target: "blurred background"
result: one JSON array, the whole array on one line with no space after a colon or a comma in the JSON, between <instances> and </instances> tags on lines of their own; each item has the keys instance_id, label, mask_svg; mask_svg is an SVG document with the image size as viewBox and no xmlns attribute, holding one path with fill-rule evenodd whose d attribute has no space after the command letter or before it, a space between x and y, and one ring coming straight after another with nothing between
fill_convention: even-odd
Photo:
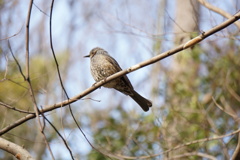
<instances>
[{"instance_id":1,"label":"blurred background","mask_svg":"<svg viewBox=\"0 0 240 160\"><path fill-rule=\"evenodd\" d=\"M45 114L67 141L76 159L110 159L110 154L119 156L111 159L127 159L158 154L150 159L215 159L230 159L238 142L237 135L213 141L188 145L164 154L159 153L163 152L182 144L196 140L230 133L239 128L240 82L240 57L239 34L240 26L238 21L208 38L199 44L191 48L127 75L131 81L136 91L153 102L153 107L146 113L130 98L112 89L101 88L97 90L71 105L74 115L87 138L98 151L93 149L79 130L71 115L67 106L55 110ZM121 67L125 69L175 47L225 21L227 13L233 16L240 8L240 0L208 0L208 3L215 7L215 11L201 0L176 0L172 1L160 0L124 0L120 1L106 0L59 0L54 3L52 22L52 31L53 45L58 62L63 83L70 98L91 87L94 82L90 72L90 60L82 57L90 53L91 49L98 46L107 50L109 54L117 60ZM29 1L11 0L0 0L0 101L13 107L25 110L33 111L33 103L26 83L20 73L18 67L11 54L8 43L9 40L13 53L21 66L24 74L26 69L25 56L26 26ZM51 51L49 26L51 1L34 0L32 9L30 23L30 74L33 87L38 106L42 107L66 100L66 98L57 75L56 65ZM3 135L2 137L24 147L37 159L50 159L51 157L37 126L37 120L33 119ZM63 142L47 122L44 132L56 159L72 159ZM14 122L27 114L17 112L0 105L0 121L1 129ZM0 159L14 159L10 154L0 150Z\"/></svg>"}]
</instances>

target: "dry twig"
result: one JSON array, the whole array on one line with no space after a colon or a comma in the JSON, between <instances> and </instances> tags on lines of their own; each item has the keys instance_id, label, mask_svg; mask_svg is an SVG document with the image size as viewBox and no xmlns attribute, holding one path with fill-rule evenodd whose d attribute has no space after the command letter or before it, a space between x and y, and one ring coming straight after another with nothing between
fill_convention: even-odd
<instances>
[{"instance_id":1,"label":"dry twig","mask_svg":"<svg viewBox=\"0 0 240 160\"><path fill-rule=\"evenodd\" d=\"M215 6L214 6L205 0L198 0L199 4L200 3L207 8L219 14L228 19L232 17L232 15L219 8ZM237 21L234 23L238 28L240 31L240 22L238 21Z\"/></svg>"},{"instance_id":2,"label":"dry twig","mask_svg":"<svg viewBox=\"0 0 240 160\"><path fill-rule=\"evenodd\" d=\"M4 150L4 151L8 152L18 159L27 160L34 160L31 156L28 151L26 151L23 147L16 145L16 144L6 140L7 139L4 139L0 137L0 149Z\"/></svg>"}]
</instances>

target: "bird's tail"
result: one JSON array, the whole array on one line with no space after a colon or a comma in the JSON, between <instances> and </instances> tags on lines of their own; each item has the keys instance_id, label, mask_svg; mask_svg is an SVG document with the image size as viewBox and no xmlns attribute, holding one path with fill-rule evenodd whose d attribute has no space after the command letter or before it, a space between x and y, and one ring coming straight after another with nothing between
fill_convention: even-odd
<instances>
[{"instance_id":1,"label":"bird's tail","mask_svg":"<svg viewBox=\"0 0 240 160\"><path fill-rule=\"evenodd\" d=\"M133 100L140 105L142 109L146 112L150 109L148 108L152 106L152 102L147 99L143 97L135 91L133 89L132 94L133 95L130 95Z\"/></svg>"}]
</instances>

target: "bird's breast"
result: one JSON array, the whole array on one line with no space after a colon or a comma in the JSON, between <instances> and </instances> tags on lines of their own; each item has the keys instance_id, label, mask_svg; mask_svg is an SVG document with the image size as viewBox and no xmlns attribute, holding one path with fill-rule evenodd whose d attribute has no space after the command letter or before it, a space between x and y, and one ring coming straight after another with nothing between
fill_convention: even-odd
<instances>
[{"instance_id":1,"label":"bird's breast","mask_svg":"<svg viewBox=\"0 0 240 160\"><path fill-rule=\"evenodd\" d=\"M91 58L91 66L90 64L91 69L91 73L95 81L97 81L97 82L104 79L105 78L110 76L117 72L116 67L111 63L108 60L104 55L95 55L95 56ZM104 87L113 88L116 84L117 83L116 80L114 80L104 85Z\"/></svg>"}]
</instances>

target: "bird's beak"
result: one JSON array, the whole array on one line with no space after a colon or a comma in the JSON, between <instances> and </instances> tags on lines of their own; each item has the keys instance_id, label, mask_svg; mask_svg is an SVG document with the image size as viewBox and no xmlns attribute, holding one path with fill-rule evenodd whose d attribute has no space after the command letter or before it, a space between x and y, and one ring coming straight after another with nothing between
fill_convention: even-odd
<instances>
[{"instance_id":1,"label":"bird's beak","mask_svg":"<svg viewBox=\"0 0 240 160\"><path fill-rule=\"evenodd\" d=\"M83 57L86 58L90 57L90 55L86 55L86 56Z\"/></svg>"}]
</instances>

